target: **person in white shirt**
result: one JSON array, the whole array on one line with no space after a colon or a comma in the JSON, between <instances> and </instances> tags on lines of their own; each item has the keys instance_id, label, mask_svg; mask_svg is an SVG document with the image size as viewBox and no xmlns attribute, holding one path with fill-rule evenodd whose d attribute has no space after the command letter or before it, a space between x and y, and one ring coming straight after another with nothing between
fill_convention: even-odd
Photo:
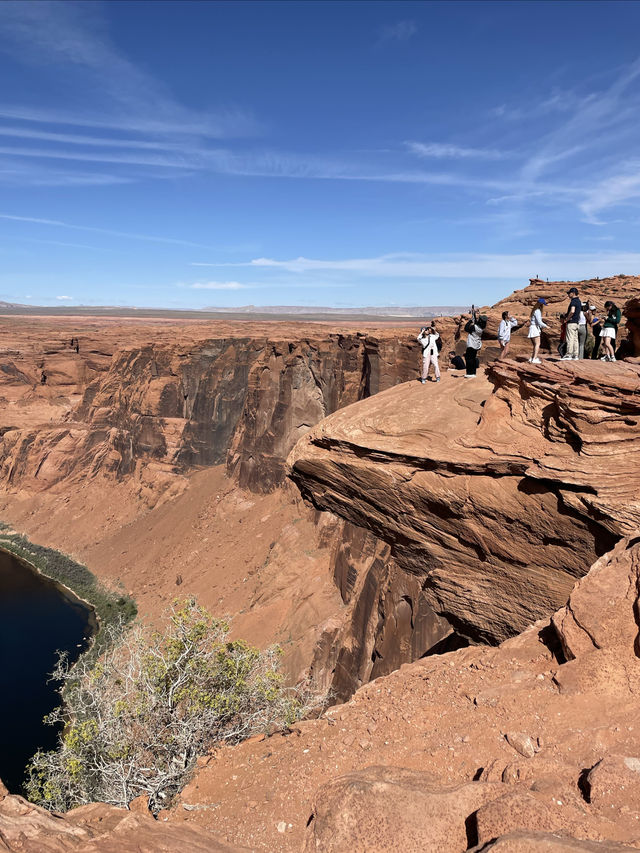
<instances>
[{"instance_id":1,"label":"person in white shirt","mask_svg":"<svg viewBox=\"0 0 640 853\"><path fill-rule=\"evenodd\" d=\"M540 297L537 302L532 308L530 318L530 326L528 336L532 343L533 349L532 356L529 360L530 363L538 364L542 362L538 357L541 333L542 329L548 327L542 318L543 308L547 303L545 298Z\"/></svg>"},{"instance_id":2,"label":"person in white shirt","mask_svg":"<svg viewBox=\"0 0 640 853\"><path fill-rule=\"evenodd\" d=\"M579 350L578 355L579 359L584 359L585 345L587 334L587 324L586 313L589 309L588 301L587 303L582 303L582 309L580 312L578 322L578 346Z\"/></svg>"},{"instance_id":3,"label":"person in white shirt","mask_svg":"<svg viewBox=\"0 0 640 853\"><path fill-rule=\"evenodd\" d=\"M477 369L479 365L478 355L482 345L482 336L487 324L488 317L483 314L479 315L474 305L471 309L471 317L464 326L464 330L468 333L467 338L467 348L465 352L465 356L466 372L464 378L469 379L475 378Z\"/></svg>"},{"instance_id":4,"label":"person in white shirt","mask_svg":"<svg viewBox=\"0 0 640 853\"><path fill-rule=\"evenodd\" d=\"M512 330L517 326L517 319L509 316L509 312L505 310L502 314L502 318L498 330L498 341L501 348L500 354L498 358L501 360L507 357Z\"/></svg>"},{"instance_id":5,"label":"person in white shirt","mask_svg":"<svg viewBox=\"0 0 640 853\"><path fill-rule=\"evenodd\" d=\"M433 325L428 329L424 326L417 338L422 348L422 362L421 383L424 384L428 378L430 366L434 366L435 379L436 383L440 381L440 372L438 360L438 351L437 342L440 336Z\"/></svg>"}]
</instances>

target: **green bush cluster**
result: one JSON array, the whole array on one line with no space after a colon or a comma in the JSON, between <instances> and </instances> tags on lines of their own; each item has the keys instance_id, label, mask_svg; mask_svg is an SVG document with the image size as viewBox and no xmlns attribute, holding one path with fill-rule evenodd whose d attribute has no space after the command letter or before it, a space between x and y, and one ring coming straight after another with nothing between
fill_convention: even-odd
<instances>
[{"instance_id":1,"label":"green bush cluster","mask_svg":"<svg viewBox=\"0 0 640 853\"><path fill-rule=\"evenodd\" d=\"M45 576L69 588L80 598L89 603L95 610L102 626L128 623L134 619L137 613L137 608L133 599L128 595L114 593L105 588L87 568L67 555L53 549L32 543L22 535L11 531L6 523L0 521L0 548L25 560L34 566Z\"/></svg>"},{"instance_id":2,"label":"green bush cluster","mask_svg":"<svg viewBox=\"0 0 640 853\"><path fill-rule=\"evenodd\" d=\"M29 768L26 789L30 800L51 809L63 810L95 800L125 806L136 797L145 794L154 813L166 807L186 781L198 757L220 742L236 743L253 734L285 729L310 708L309 698L299 690L284 687L279 669L280 650L276 647L261 651L240 640L229 640L229 624L212 617L192 599L174 603L168 614L166 631L147 634L138 623L127 631L112 625L103 630L108 638L100 658L82 658L71 670L61 663L54 675L62 682L61 695L65 703L50 715L50 722L63 725L57 751L37 753Z\"/></svg>"}]
</instances>

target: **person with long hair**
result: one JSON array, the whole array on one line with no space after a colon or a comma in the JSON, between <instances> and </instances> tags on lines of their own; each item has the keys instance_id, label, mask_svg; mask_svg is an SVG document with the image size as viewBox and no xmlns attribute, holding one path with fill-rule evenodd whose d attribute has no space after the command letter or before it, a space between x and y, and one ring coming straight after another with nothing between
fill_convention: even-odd
<instances>
[{"instance_id":1,"label":"person with long hair","mask_svg":"<svg viewBox=\"0 0 640 853\"><path fill-rule=\"evenodd\" d=\"M517 319L511 316L508 311L504 311L501 316L501 320L498 331L498 342L501 348L498 360L506 359L508 353L512 330L517 326Z\"/></svg>"},{"instance_id":2,"label":"person with long hair","mask_svg":"<svg viewBox=\"0 0 640 853\"><path fill-rule=\"evenodd\" d=\"M604 321L601 333L601 346L604 353L600 360L606 361L615 362L615 343L618 325L621 320L621 310L611 301L606 301L604 306L608 313Z\"/></svg>"},{"instance_id":3,"label":"person with long hair","mask_svg":"<svg viewBox=\"0 0 640 853\"><path fill-rule=\"evenodd\" d=\"M540 297L537 302L532 307L530 315L530 326L528 336L532 344L532 355L528 362L538 364L542 362L538 356L542 329L548 327L546 323L542 320L543 314L543 308L547 303L545 298Z\"/></svg>"}]
</instances>

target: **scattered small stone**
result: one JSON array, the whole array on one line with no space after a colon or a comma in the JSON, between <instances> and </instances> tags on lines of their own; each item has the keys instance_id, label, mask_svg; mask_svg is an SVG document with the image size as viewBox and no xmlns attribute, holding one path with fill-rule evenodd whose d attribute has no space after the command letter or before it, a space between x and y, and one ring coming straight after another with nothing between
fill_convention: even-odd
<instances>
[{"instance_id":1,"label":"scattered small stone","mask_svg":"<svg viewBox=\"0 0 640 853\"><path fill-rule=\"evenodd\" d=\"M285 821L281 821L277 823L277 831L283 835L286 831L287 827L287 823Z\"/></svg>"},{"instance_id":2,"label":"scattered small stone","mask_svg":"<svg viewBox=\"0 0 640 853\"><path fill-rule=\"evenodd\" d=\"M538 750L537 750L531 737L525 733L519 732L509 732L504 735L509 745L521 755L528 758L532 758Z\"/></svg>"}]
</instances>

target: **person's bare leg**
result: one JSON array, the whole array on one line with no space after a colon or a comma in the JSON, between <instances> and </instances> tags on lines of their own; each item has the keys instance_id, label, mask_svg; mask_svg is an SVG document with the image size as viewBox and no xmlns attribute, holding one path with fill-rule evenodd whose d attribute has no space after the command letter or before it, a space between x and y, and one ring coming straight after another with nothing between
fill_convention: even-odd
<instances>
[{"instance_id":1,"label":"person's bare leg","mask_svg":"<svg viewBox=\"0 0 640 853\"><path fill-rule=\"evenodd\" d=\"M507 357L510 344L510 341L507 341L504 345L501 353L500 356L501 359L506 359Z\"/></svg>"},{"instance_id":2,"label":"person's bare leg","mask_svg":"<svg viewBox=\"0 0 640 853\"><path fill-rule=\"evenodd\" d=\"M539 348L540 344L540 336L532 338L533 344L533 348L532 361L538 357Z\"/></svg>"}]
</instances>

